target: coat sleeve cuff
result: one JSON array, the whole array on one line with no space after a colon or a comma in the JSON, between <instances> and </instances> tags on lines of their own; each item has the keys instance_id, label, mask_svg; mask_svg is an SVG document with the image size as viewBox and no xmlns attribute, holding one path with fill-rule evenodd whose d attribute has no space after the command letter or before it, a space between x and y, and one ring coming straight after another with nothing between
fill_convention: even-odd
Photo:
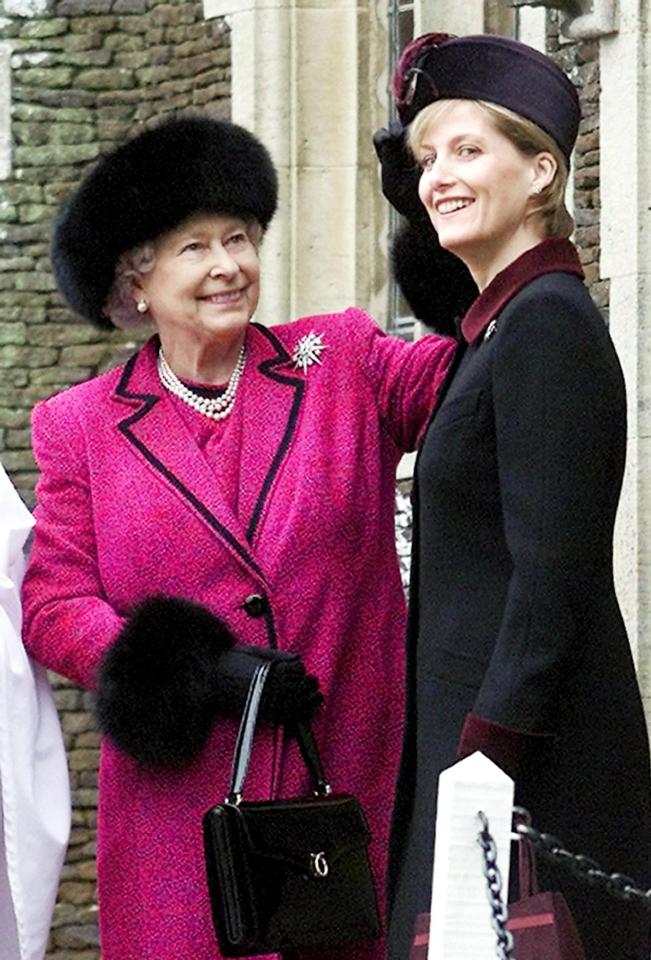
<instances>
[{"instance_id":1,"label":"coat sleeve cuff","mask_svg":"<svg viewBox=\"0 0 651 960\"><path fill-rule=\"evenodd\" d=\"M495 763L511 777L516 777L528 757L545 745L551 743L552 735L545 733L536 733L513 729L495 721L470 713L466 716L457 751L458 758L463 758L479 750Z\"/></svg>"}]
</instances>

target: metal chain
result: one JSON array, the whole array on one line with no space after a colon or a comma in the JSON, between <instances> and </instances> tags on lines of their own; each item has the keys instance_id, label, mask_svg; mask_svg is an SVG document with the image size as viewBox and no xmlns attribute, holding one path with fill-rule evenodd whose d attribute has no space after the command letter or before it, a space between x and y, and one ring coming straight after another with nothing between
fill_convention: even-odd
<instances>
[{"instance_id":1,"label":"metal chain","mask_svg":"<svg viewBox=\"0 0 651 960\"><path fill-rule=\"evenodd\" d=\"M497 863L497 852L495 843L490 832L488 819L482 810L477 815L482 825L482 829L479 833L477 839L482 849L484 860L484 874L486 878L488 899L491 907L491 923L497 937L496 954L499 960L514 960L513 953L513 936L506 928L507 912L503 896L502 878Z\"/></svg>"},{"instance_id":2,"label":"metal chain","mask_svg":"<svg viewBox=\"0 0 651 960\"><path fill-rule=\"evenodd\" d=\"M562 840L550 834L541 833L532 826L531 815L526 808L516 806L513 811L518 821L514 827L517 833L528 838L537 852L545 859L553 863L562 865L576 877L591 886L601 888L614 897L629 902L636 901L651 911L651 889L647 890L640 889L632 878L617 872L608 874L593 860L587 856L570 852L565 847Z\"/></svg>"}]
</instances>

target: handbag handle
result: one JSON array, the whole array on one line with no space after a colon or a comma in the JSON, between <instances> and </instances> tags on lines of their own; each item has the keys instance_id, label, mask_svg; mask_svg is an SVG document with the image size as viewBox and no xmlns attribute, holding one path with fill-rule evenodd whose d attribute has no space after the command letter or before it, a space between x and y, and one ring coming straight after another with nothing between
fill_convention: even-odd
<instances>
[{"instance_id":1,"label":"handbag handle","mask_svg":"<svg viewBox=\"0 0 651 960\"><path fill-rule=\"evenodd\" d=\"M231 770L230 790L225 802L232 805L238 805L242 798L243 788L249 765L259 709L265 685L272 663L268 661L257 666L251 679L236 741ZM291 730L296 734L301 755L311 774L317 795L328 795L333 791L326 779L315 738L309 721L301 721Z\"/></svg>"},{"instance_id":2,"label":"handbag handle","mask_svg":"<svg viewBox=\"0 0 651 960\"><path fill-rule=\"evenodd\" d=\"M528 837L521 834L518 841L519 845L518 851L520 899L531 897L538 894L539 890L535 857L535 852L532 844Z\"/></svg>"}]
</instances>

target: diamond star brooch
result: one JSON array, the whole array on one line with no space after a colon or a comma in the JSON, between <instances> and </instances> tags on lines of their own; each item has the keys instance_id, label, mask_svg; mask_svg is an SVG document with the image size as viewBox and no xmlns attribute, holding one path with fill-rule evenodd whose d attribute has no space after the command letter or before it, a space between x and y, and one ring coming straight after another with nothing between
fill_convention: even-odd
<instances>
[{"instance_id":1,"label":"diamond star brooch","mask_svg":"<svg viewBox=\"0 0 651 960\"><path fill-rule=\"evenodd\" d=\"M315 363L321 364L320 355L326 347L322 340L321 335L312 331L297 342L292 358L295 364L295 369L302 369L305 374L308 367Z\"/></svg>"}]
</instances>

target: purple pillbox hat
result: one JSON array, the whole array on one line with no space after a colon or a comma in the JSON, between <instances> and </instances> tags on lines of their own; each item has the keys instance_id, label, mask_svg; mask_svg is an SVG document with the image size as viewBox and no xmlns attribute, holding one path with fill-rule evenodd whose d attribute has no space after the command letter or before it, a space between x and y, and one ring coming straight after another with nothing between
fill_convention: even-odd
<instances>
[{"instance_id":1,"label":"purple pillbox hat","mask_svg":"<svg viewBox=\"0 0 651 960\"><path fill-rule=\"evenodd\" d=\"M577 136L580 114L578 95L571 81L549 58L531 47L506 37L491 35L456 37L432 33L417 38L406 47L397 66L393 80L393 91L400 120L405 126L428 104L441 99L471 99L488 101L505 107L536 124L556 141L568 162Z\"/></svg>"}]
</instances>

